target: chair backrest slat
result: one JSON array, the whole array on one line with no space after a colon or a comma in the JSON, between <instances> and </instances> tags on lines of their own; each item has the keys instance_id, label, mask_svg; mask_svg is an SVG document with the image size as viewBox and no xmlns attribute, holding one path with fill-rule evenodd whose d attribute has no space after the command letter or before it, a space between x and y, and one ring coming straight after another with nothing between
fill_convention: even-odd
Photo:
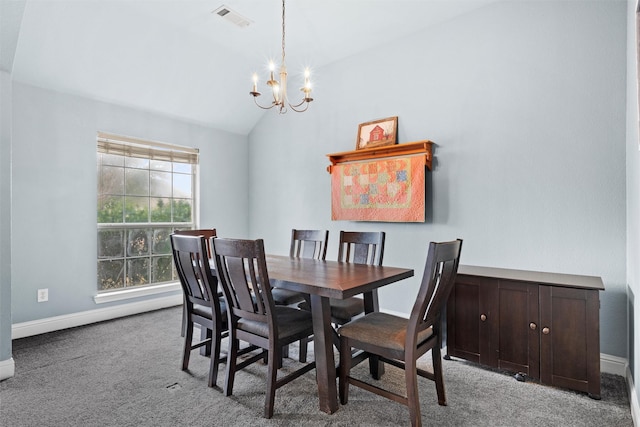
<instances>
[{"instance_id":1,"label":"chair backrest slat","mask_svg":"<svg viewBox=\"0 0 640 427\"><path fill-rule=\"evenodd\" d=\"M292 233L290 251L290 257L301 258L305 258L325 260L327 247L328 235L328 230L303 230L293 229Z\"/></svg>"},{"instance_id":2,"label":"chair backrest slat","mask_svg":"<svg viewBox=\"0 0 640 427\"><path fill-rule=\"evenodd\" d=\"M417 297L410 316L406 339L406 347L415 346L415 338L418 332L429 327L439 328L441 315L455 281L461 252L462 240L459 239L455 241L438 243L434 242L430 243L422 281Z\"/></svg>"},{"instance_id":3,"label":"chair backrest slat","mask_svg":"<svg viewBox=\"0 0 640 427\"><path fill-rule=\"evenodd\" d=\"M384 253L385 237L385 232L352 232L340 231L340 237L338 259L339 262L350 262L373 265L382 265Z\"/></svg>"}]
</instances>

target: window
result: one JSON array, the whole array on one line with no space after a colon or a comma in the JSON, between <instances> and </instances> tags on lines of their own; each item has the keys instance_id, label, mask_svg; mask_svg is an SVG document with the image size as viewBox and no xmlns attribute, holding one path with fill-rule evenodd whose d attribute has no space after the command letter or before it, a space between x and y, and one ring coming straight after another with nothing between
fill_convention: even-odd
<instances>
[{"instance_id":1,"label":"window","mask_svg":"<svg viewBox=\"0 0 640 427\"><path fill-rule=\"evenodd\" d=\"M166 283L177 280L172 258L169 236L177 228L193 228L194 223L196 176L198 161L198 150L189 148L99 133L97 141L97 177L98 187L97 196L97 288L99 292Z\"/></svg>"}]
</instances>

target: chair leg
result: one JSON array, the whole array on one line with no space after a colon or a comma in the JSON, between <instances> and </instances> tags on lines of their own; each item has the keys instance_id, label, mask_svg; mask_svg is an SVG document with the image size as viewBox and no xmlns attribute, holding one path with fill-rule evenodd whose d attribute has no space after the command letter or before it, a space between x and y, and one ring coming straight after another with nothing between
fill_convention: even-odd
<instances>
[{"instance_id":1,"label":"chair leg","mask_svg":"<svg viewBox=\"0 0 640 427\"><path fill-rule=\"evenodd\" d=\"M213 335L212 342L214 342L210 356L210 362L209 377L208 386L213 388L216 384L220 359L221 335L217 330L212 332Z\"/></svg>"},{"instance_id":2,"label":"chair leg","mask_svg":"<svg viewBox=\"0 0 640 427\"><path fill-rule=\"evenodd\" d=\"M409 409L411 423L412 427L421 427L421 416L418 391L418 383L416 361L412 356L409 360L405 360L405 378L407 390L407 405Z\"/></svg>"},{"instance_id":3,"label":"chair leg","mask_svg":"<svg viewBox=\"0 0 640 427\"><path fill-rule=\"evenodd\" d=\"M186 323L184 343L183 357L182 366L182 370L187 370L189 362L191 350L192 349L193 329L194 327L192 322L188 321Z\"/></svg>"},{"instance_id":4,"label":"chair leg","mask_svg":"<svg viewBox=\"0 0 640 427\"><path fill-rule=\"evenodd\" d=\"M299 341L299 362L304 363L306 363L307 359L308 344L309 340L308 338L304 338Z\"/></svg>"},{"instance_id":5,"label":"chair leg","mask_svg":"<svg viewBox=\"0 0 640 427\"><path fill-rule=\"evenodd\" d=\"M280 353L281 349L274 345L270 345L270 349L268 354L267 394L266 392L265 402L264 417L268 419L272 418L274 410L274 406L276 389L276 383L278 367L282 357Z\"/></svg>"},{"instance_id":6,"label":"chair leg","mask_svg":"<svg viewBox=\"0 0 640 427\"><path fill-rule=\"evenodd\" d=\"M336 326L332 328L332 338L334 346L339 350L340 346L340 338L337 332L338 325L336 325Z\"/></svg>"},{"instance_id":7,"label":"chair leg","mask_svg":"<svg viewBox=\"0 0 640 427\"><path fill-rule=\"evenodd\" d=\"M201 325L200 326L200 330L201 332L200 337L201 341L208 340L211 340L213 335L211 330ZM202 347L200 349L200 354L207 357L211 355L212 343L211 341L210 341Z\"/></svg>"},{"instance_id":8,"label":"chair leg","mask_svg":"<svg viewBox=\"0 0 640 427\"><path fill-rule=\"evenodd\" d=\"M339 355L340 353L339 382L339 395L340 401L343 405L348 403L348 395L349 387L348 378L351 367L351 346L350 346L347 338L341 336L340 341L340 348Z\"/></svg>"},{"instance_id":9,"label":"chair leg","mask_svg":"<svg viewBox=\"0 0 640 427\"><path fill-rule=\"evenodd\" d=\"M233 386L235 377L238 347L239 345L239 340L235 338L235 334L230 331L228 340L229 339L230 343L229 350L227 357L226 373L224 391L224 396L231 396L233 391Z\"/></svg>"},{"instance_id":10,"label":"chair leg","mask_svg":"<svg viewBox=\"0 0 640 427\"><path fill-rule=\"evenodd\" d=\"M440 345L436 345L432 350L432 357L435 381L438 400L439 405L443 406L447 406L445 392L443 375L442 368L442 360L441 356Z\"/></svg>"},{"instance_id":11,"label":"chair leg","mask_svg":"<svg viewBox=\"0 0 640 427\"><path fill-rule=\"evenodd\" d=\"M278 364L278 369L281 369L283 366L284 361L284 357L288 357L289 351L289 346L287 345L285 346L283 346L279 355Z\"/></svg>"},{"instance_id":12,"label":"chair leg","mask_svg":"<svg viewBox=\"0 0 640 427\"><path fill-rule=\"evenodd\" d=\"M182 313L182 318L181 333L181 337L184 337L186 333L187 325L187 312L186 303L183 298Z\"/></svg>"}]
</instances>

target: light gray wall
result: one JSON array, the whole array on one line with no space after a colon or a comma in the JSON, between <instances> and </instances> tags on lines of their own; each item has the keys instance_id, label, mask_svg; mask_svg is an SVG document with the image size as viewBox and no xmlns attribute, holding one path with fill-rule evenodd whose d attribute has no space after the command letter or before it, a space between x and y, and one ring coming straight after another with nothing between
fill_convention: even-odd
<instances>
[{"instance_id":1,"label":"light gray wall","mask_svg":"<svg viewBox=\"0 0 640 427\"><path fill-rule=\"evenodd\" d=\"M638 128L638 79L637 56L636 21L636 8L637 0L627 0L627 106L626 146L626 168L627 186L626 190L627 210L627 255L628 305L628 357L631 373L634 377L634 383L637 395L640 391L640 384L636 375L635 368L640 362L638 358L640 352L635 350L635 343L640 342L640 327L635 327L635 319L640 319L639 306L634 297L640 293L640 268L638 264L640 256L640 142Z\"/></svg>"},{"instance_id":2,"label":"light gray wall","mask_svg":"<svg viewBox=\"0 0 640 427\"><path fill-rule=\"evenodd\" d=\"M202 226L216 226L221 234L237 237L264 237L270 252L286 253L291 227L330 228L329 257L335 257L339 229L382 229L388 232L386 264L414 267L417 277L381 291L383 308L406 312L415 296L429 241L464 237L463 263L603 276L607 290L601 296L601 351L626 358L626 279L637 294L639 270L631 261L626 272L625 257L638 258L638 224L632 218L638 217L638 161L634 146L637 130L625 125L625 94L634 90L625 86L625 2L514 2L484 9L405 39L317 70L314 105L308 114L279 116L269 111L248 139L193 124L14 83L12 100L5 97L8 74L0 73L0 106L13 108L14 146L13 202L13 322L20 322L92 309L95 290L95 132L99 130L200 147L203 163L216 166L202 169ZM436 169L428 174L428 221L424 224L331 222L327 153L352 150L358 123L398 114L400 143L428 138L435 142ZM7 115L3 111L0 121L0 173L7 173ZM6 331L6 270L0 268L0 332ZM50 289L50 303L36 304L36 290L44 284ZM0 362L10 351L10 342L0 335ZM1 180L2 216L7 210L6 181ZM35 268L27 258L35 247L42 254ZM625 178L628 183L629 209L625 212ZM625 177L625 138L629 163ZM6 216L1 217L0 233L7 224ZM77 269L68 269L69 259L76 261ZM625 225L629 227L629 242L626 248ZM7 250L4 234L0 249Z\"/></svg>"},{"instance_id":3,"label":"light gray wall","mask_svg":"<svg viewBox=\"0 0 640 427\"><path fill-rule=\"evenodd\" d=\"M12 300L13 322L17 323L98 308L93 301L96 289L96 131L102 131L200 148L201 213L201 224L235 235L245 235L248 228L247 167L247 137L223 132L157 115L42 89L13 82L13 233ZM36 303L36 291L44 287L49 288L49 303ZM109 306L101 303L100 308Z\"/></svg>"},{"instance_id":4,"label":"light gray wall","mask_svg":"<svg viewBox=\"0 0 640 427\"><path fill-rule=\"evenodd\" d=\"M11 137L12 103L11 75L20 26L26 2L22 0L8 2L0 1L0 379L13 375L11 331L11 189Z\"/></svg>"},{"instance_id":5,"label":"light gray wall","mask_svg":"<svg viewBox=\"0 0 640 427\"><path fill-rule=\"evenodd\" d=\"M264 238L269 252L286 253L291 228L326 228L330 230L329 258L336 258L338 230L383 230L388 233L384 264L415 268L416 278L381 289L381 307L408 314L422 276L428 241L464 238L462 262L468 264L602 276L607 290L601 294L601 352L626 358L625 117L626 1L605 2L527 1L500 3L315 71L314 103L308 113L280 116L270 111L250 134L250 235ZM428 220L422 224L367 223L330 220L330 177L326 170L328 153L354 150L358 123L395 115L399 116L399 143L428 139L435 142L435 170L428 173ZM294 58L289 58L290 69L295 69Z\"/></svg>"},{"instance_id":6,"label":"light gray wall","mask_svg":"<svg viewBox=\"0 0 640 427\"><path fill-rule=\"evenodd\" d=\"M11 116L12 105L11 76L8 72L0 70L0 364L12 358L11 333Z\"/></svg>"}]
</instances>

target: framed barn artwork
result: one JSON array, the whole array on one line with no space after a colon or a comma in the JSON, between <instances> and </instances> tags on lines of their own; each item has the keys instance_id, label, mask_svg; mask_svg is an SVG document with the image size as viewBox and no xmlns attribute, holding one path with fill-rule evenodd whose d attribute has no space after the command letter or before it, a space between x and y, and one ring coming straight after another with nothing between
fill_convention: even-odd
<instances>
[{"instance_id":1,"label":"framed barn artwork","mask_svg":"<svg viewBox=\"0 0 640 427\"><path fill-rule=\"evenodd\" d=\"M356 146L356 150L368 148L384 146L396 144L397 130L397 124L398 116L391 117L359 124Z\"/></svg>"}]
</instances>

